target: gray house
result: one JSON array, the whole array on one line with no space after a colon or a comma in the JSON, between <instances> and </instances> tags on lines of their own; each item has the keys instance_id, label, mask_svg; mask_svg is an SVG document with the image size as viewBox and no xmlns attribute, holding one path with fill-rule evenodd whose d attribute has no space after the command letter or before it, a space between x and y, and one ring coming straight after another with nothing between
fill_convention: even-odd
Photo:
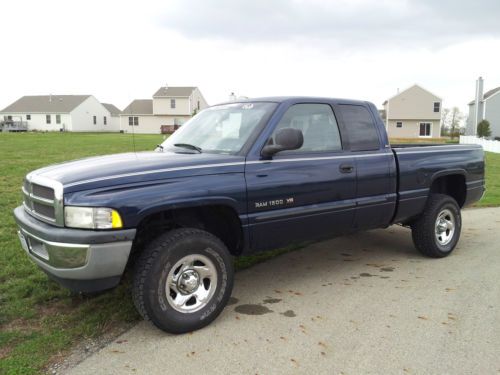
<instances>
[{"instance_id":1,"label":"gray house","mask_svg":"<svg viewBox=\"0 0 500 375\"><path fill-rule=\"evenodd\" d=\"M475 99L468 103L469 112L466 129L466 135L476 135L477 127L478 123L484 119L488 120L490 124L491 136L494 137L500 137L500 87L497 87L484 93L483 92L483 87L484 81L482 77L480 77L476 82L476 94ZM479 111L475 109L479 107Z\"/></svg>"}]
</instances>

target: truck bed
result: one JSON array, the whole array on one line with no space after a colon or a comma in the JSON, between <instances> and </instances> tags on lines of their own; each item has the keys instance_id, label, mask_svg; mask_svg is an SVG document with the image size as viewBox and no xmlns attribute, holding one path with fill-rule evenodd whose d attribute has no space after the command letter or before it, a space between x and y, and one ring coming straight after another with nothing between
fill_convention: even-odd
<instances>
[{"instance_id":1,"label":"truck bed","mask_svg":"<svg viewBox=\"0 0 500 375\"><path fill-rule=\"evenodd\" d=\"M479 200L484 191L484 153L481 146L475 145L441 144L428 144L401 144L391 145L396 161L398 180L397 184L398 198L398 204L393 222L398 223L407 221L422 212L430 191L438 193L447 185L457 187L455 199L461 207Z\"/></svg>"}]
</instances>

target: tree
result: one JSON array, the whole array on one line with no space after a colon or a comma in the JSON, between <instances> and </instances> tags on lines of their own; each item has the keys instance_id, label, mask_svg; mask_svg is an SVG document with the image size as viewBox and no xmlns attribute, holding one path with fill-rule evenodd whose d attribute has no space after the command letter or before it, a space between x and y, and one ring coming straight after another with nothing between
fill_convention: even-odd
<instances>
[{"instance_id":1,"label":"tree","mask_svg":"<svg viewBox=\"0 0 500 375\"><path fill-rule=\"evenodd\" d=\"M450 135L452 140L453 140L457 132L459 133L458 129L460 126L460 122L463 120L464 116L457 107L453 107L451 110L450 116L451 118L450 123L451 133Z\"/></svg>"},{"instance_id":2,"label":"tree","mask_svg":"<svg viewBox=\"0 0 500 375\"><path fill-rule=\"evenodd\" d=\"M441 112L441 136L447 136L448 131L447 127L448 117L450 111L451 110L447 108L443 108Z\"/></svg>"},{"instance_id":3,"label":"tree","mask_svg":"<svg viewBox=\"0 0 500 375\"><path fill-rule=\"evenodd\" d=\"M478 124L477 129L477 136L481 138L488 137L491 135L490 125L489 121L485 120L483 120Z\"/></svg>"},{"instance_id":4,"label":"tree","mask_svg":"<svg viewBox=\"0 0 500 375\"><path fill-rule=\"evenodd\" d=\"M462 127L463 121L465 117L461 112L458 107L454 107L450 109L445 107L442 111L442 134L450 136L452 140L460 134L460 128Z\"/></svg>"}]
</instances>

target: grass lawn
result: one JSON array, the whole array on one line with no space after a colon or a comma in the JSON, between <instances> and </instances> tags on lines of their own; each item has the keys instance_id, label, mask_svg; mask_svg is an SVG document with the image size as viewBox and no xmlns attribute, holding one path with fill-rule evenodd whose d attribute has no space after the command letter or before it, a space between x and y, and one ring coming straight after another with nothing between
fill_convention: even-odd
<instances>
[{"instance_id":1,"label":"grass lawn","mask_svg":"<svg viewBox=\"0 0 500 375\"><path fill-rule=\"evenodd\" d=\"M20 189L23 178L28 172L46 165L90 156L134 151L132 135L122 134L33 133L20 133L16 134L0 133L0 351L0 374L34 374L42 372L47 363L68 351L75 342L82 338L100 336L106 333L118 332L139 318L132 303L127 279L116 289L92 298L73 295L53 282L29 260L20 246L16 233L17 229L11 211L22 202ZM277 250L239 259L235 267L242 269L292 249ZM151 150L164 139L162 135L135 135L135 150Z\"/></svg>"},{"instance_id":2,"label":"grass lawn","mask_svg":"<svg viewBox=\"0 0 500 375\"><path fill-rule=\"evenodd\" d=\"M486 173L486 191L481 201L480 201L474 205L478 207L499 206L500 204L500 154L496 153L487 152L485 153Z\"/></svg>"},{"instance_id":3,"label":"grass lawn","mask_svg":"<svg viewBox=\"0 0 500 375\"><path fill-rule=\"evenodd\" d=\"M459 139L454 137L453 141L450 137L442 137L440 138L391 138L390 141L391 144L395 144L422 143L435 143L439 144L443 143L458 143Z\"/></svg>"},{"instance_id":4,"label":"grass lawn","mask_svg":"<svg viewBox=\"0 0 500 375\"><path fill-rule=\"evenodd\" d=\"M54 283L29 260L20 247L16 234L16 227L11 211L21 203L20 187L24 176L27 172L45 165L90 156L121 152L133 151L132 136L123 134L22 133L16 134L0 133L0 185L1 189L0 202L0 374L25 374L38 373L51 357L67 350L77 338L85 336L95 336L114 329L114 325L133 321L138 318L130 300L126 285L94 298L86 298L74 296ZM164 138L160 135L135 135L136 150L151 150Z\"/></svg>"},{"instance_id":5,"label":"grass lawn","mask_svg":"<svg viewBox=\"0 0 500 375\"><path fill-rule=\"evenodd\" d=\"M30 261L19 245L12 210L21 203L20 185L26 173L37 168L50 164L89 156L133 151L132 135L125 134L30 133L22 134L10 134L0 133L0 353L0 374L31 374L41 372L48 362L66 352L81 338L99 336L105 333L115 332L137 320L138 316L131 302L127 279L116 289L92 298L73 295L53 282ZM500 205L500 154L487 153L487 193L478 206ZM135 135L135 150L151 150L164 138L159 135ZM281 249L255 256L238 259L236 266L239 270L291 249Z\"/></svg>"}]
</instances>

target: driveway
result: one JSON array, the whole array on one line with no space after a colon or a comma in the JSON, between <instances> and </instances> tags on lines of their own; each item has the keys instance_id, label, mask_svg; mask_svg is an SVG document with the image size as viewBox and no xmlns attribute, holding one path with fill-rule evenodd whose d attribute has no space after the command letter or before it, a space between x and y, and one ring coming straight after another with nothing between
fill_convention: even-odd
<instances>
[{"instance_id":1,"label":"driveway","mask_svg":"<svg viewBox=\"0 0 500 375\"><path fill-rule=\"evenodd\" d=\"M231 303L216 321L206 328L190 334L176 336L163 333L149 324L142 322L100 351L70 370L70 374L306 374L500 374L500 208L492 209L471 209L464 212L462 237L453 255L439 260L424 258L414 250L409 229L395 226L384 230L376 230L315 244L237 273Z\"/></svg>"}]
</instances>

